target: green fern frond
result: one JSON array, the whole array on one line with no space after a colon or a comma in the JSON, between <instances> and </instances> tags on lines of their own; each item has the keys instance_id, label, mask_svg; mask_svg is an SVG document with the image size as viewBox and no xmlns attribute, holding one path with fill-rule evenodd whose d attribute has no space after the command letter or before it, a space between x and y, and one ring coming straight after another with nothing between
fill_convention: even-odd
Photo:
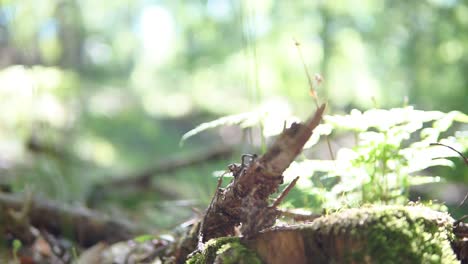
<instances>
[{"instance_id":1,"label":"green fern frond","mask_svg":"<svg viewBox=\"0 0 468 264\"><path fill-rule=\"evenodd\" d=\"M468 123L468 115L458 111L452 111L456 113L453 115L455 115L454 120L461 123Z\"/></svg>"},{"instance_id":2,"label":"green fern frond","mask_svg":"<svg viewBox=\"0 0 468 264\"><path fill-rule=\"evenodd\" d=\"M434 183L445 182L445 181L441 176L437 176L419 175L411 175L408 180L409 180L409 184L412 186L421 185L430 183Z\"/></svg>"},{"instance_id":3,"label":"green fern frond","mask_svg":"<svg viewBox=\"0 0 468 264\"><path fill-rule=\"evenodd\" d=\"M239 114L225 116L215 120L208 122L203 123L199 125L193 129L184 134L181 139L180 144L181 146L188 139L204 131L224 126L233 125L239 125L243 128L250 127L255 125L259 123L260 121L261 112L257 111L253 111L251 112L247 112Z\"/></svg>"}]
</instances>

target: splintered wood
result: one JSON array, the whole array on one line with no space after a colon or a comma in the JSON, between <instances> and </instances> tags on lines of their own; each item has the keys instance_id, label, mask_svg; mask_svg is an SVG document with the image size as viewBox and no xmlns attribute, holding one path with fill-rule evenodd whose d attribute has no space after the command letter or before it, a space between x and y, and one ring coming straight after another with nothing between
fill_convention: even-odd
<instances>
[{"instance_id":1,"label":"splintered wood","mask_svg":"<svg viewBox=\"0 0 468 264\"><path fill-rule=\"evenodd\" d=\"M269 147L265 154L257 158L253 158L247 165L243 164L238 168L232 170L234 177L231 183L225 188L218 187L215 195L202 221L199 233L199 242L203 243L212 238L234 235L236 227L240 227L240 231L244 237L253 236L261 230L272 226L280 213L276 207L295 183L295 180L273 204L269 206L269 197L276 192L283 181L283 173L297 156L320 122L326 105L322 104L317 110L315 114L303 123L294 123L282 132L273 145Z\"/></svg>"}]
</instances>

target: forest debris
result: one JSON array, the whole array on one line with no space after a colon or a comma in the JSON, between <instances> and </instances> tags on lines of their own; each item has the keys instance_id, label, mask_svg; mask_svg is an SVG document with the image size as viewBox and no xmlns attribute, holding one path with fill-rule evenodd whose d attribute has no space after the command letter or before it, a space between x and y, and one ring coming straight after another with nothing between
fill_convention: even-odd
<instances>
[{"instance_id":1,"label":"forest debris","mask_svg":"<svg viewBox=\"0 0 468 264\"><path fill-rule=\"evenodd\" d=\"M49 258L53 255L52 246L51 244L46 241L43 237L39 236L35 241L32 247L34 251L35 252L36 252L42 256Z\"/></svg>"},{"instance_id":2,"label":"forest debris","mask_svg":"<svg viewBox=\"0 0 468 264\"><path fill-rule=\"evenodd\" d=\"M70 237L79 244L86 247L101 241L114 242L131 238L140 232L144 232L144 230L120 219L111 218L82 207L73 207L65 205L52 201L43 199L35 196L32 200L27 213L28 221L31 225L39 229L43 229L52 234L59 234ZM20 196L11 194L0 193L0 219L7 219L11 210L17 211L24 207L24 198ZM8 231L9 223L1 223L3 230Z\"/></svg>"},{"instance_id":3,"label":"forest debris","mask_svg":"<svg viewBox=\"0 0 468 264\"><path fill-rule=\"evenodd\" d=\"M207 161L214 160L229 156L233 151L232 146L220 146L204 151L198 151L194 154L185 158L175 157L160 161L155 165L142 171L124 176L118 178L112 181L107 181L105 186L113 188L132 185L136 185L145 187L150 183L151 179L154 175L168 173L191 166L202 163Z\"/></svg>"},{"instance_id":4,"label":"forest debris","mask_svg":"<svg viewBox=\"0 0 468 264\"><path fill-rule=\"evenodd\" d=\"M132 240L119 242L104 248L101 252L97 252L100 256L99 262L94 262L97 264L119 264L142 263L161 263L161 258L165 253L166 249L170 246L170 242L162 238L153 238L147 237L145 241L142 241L138 238ZM87 264L89 262L82 262Z\"/></svg>"},{"instance_id":5,"label":"forest debris","mask_svg":"<svg viewBox=\"0 0 468 264\"><path fill-rule=\"evenodd\" d=\"M456 239L453 243L453 245L454 249L457 254L458 259L460 259L462 264L464 264L468 263L468 223L463 222L468 218L467 214L456 221L454 222L453 229L454 234L456 238Z\"/></svg>"},{"instance_id":6,"label":"forest debris","mask_svg":"<svg viewBox=\"0 0 468 264\"><path fill-rule=\"evenodd\" d=\"M79 258L77 261L78 264L98 264L103 263L103 258L102 253L109 247L104 243L100 242L81 253Z\"/></svg>"},{"instance_id":7,"label":"forest debris","mask_svg":"<svg viewBox=\"0 0 468 264\"><path fill-rule=\"evenodd\" d=\"M108 192L118 188L138 188L138 191L143 190L153 190L165 197L175 199L177 195L165 189L159 188L151 184L151 179L156 175L173 172L177 170L196 165L207 161L220 159L228 156L233 153L233 146L218 146L206 151L198 151L194 154L185 158L173 157L163 160L152 166L141 171L128 174L123 176L113 177L115 180L106 180L106 182L97 185L91 190L87 200L89 206L93 207L97 201L101 199Z\"/></svg>"},{"instance_id":8,"label":"forest debris","mask_svg":"<svg viewBox=\"0 0 468 264\"><path fill-rule=\"evenodd\" d=\"M241 167L237 170L233 170L234 177L232 181L225 189L221 189L216 195L213 205L209 207L204 218L203 225L200 230L201 242L205 242L212 238L234 235L236 226L241 225L241 230L244 236L248 237L263 229L273 225L279 213L275 207L269 206L269 196L277 191L279 186L284 180L282 174L301 151L304 145L311 135L313 130L320 122L326 105L325 104L318 108L315 114L304 123L293 123L290 128L285 129L282 134L278 137L272 146L268 148L265 154L256 159L254 158L245 166L243 157Z\"/></svg>"}]
</instances>

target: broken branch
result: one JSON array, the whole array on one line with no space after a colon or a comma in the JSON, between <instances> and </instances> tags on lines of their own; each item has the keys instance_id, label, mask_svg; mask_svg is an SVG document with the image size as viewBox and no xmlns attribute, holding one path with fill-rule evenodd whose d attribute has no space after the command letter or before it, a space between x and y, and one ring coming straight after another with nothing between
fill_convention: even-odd
<instances>
[{"instance_id":1,"label":"broken branch","mask_svg":"<svg viewBox=\"0 0 468 264\"><path fill-rule=\"evenodd\" d=\"M294 123L280 135L264 155L253 161L234 178L230 184L219 192L219 196L213 205L209 207L204 218L204 224L200 231L203 242L216 237L234 235L236 226L239 226L242 222L242 229L247 230L251 233L270 226L275 223L270 219L280 214L273 208L267 205L269 196L277 191L279 186L283 181L282 174L301 151L304 145L310 137L313 131L319 124L326 106L324 103L322 106L317 109L316 113L303 123ZM251 221L257 218L259 218L254 216L263 216L265 221Z\"/></svg>"},{"instance_id":2,"label":"broken branch","mask_svg":"<svg viewBox=\"0 0 468 264\"><path fill-rule=\"evenodd\" d=\"M59 234L73 238L81 245L85 246L90 246L101 241L112 242L129 239L133 237L144 230L125 221L109 217L82 207L78 208L60 204L56 202L35 197L31 200L27 201L21 196L10 194L0 193L0 219L7 219L12 215L8 212L21 210L24 206L25 202L30 203L28 206L28 212L25 213L28 223L37 228L43 228L49 232L55 234ZM0 222L1 227L8 229L8 222L4 223Z\"/></svg>"}]
</instances>

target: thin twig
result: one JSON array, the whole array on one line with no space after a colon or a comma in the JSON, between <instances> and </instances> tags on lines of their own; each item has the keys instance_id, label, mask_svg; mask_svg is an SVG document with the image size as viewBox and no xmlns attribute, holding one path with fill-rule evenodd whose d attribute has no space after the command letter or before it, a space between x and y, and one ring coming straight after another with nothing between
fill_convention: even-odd
<instances>
[{"instance_id":1,"label":"thin twig","mask_svg":"<svg viewBox=\"0 0 468 264\"><path fill-rule=\"evenodd\" d=\"M437 146L435 145L446 147L452 150L461 156L464 161L465 165L468 165L468 158L463 155L462 153L450 146L440 143L430 143L431 146ZM458 207L461 207L468 199L468 192L463 199L459 204Z\"/></svg>"},{"instance_id":2,"label":"thin twig","mask_svg":"<svg viewBox=\"0 0 468 264\"><path fill-rule=\"evenodd\" d=\"M454 151L460 155L464 161L467 166L468 164L468 158L463 155L462 153L450 146L440 143L430 143L431 146L437 145L446 147Z\"/></svg>"},{"instance_id":3,"label":"thin twig","mask_svg":"<svg viewBox=\"0 0 468 264\"><path fill-rule=\"evenodd\" d=\"M295 221L303 221L301 222L308 221L312 221L322 216L321 214L311 213L300 213L290 210L280 210L282 216L284 216L292 219Z\"/></svg>"},{"instance_id":4,"label":"thin twig","mask_svg":"<svg viewBox=\"0 0 468 264\"><path fill-rule=\"evenodd\" d=\"M461 207L468 199L468 193L467 193L464 198L460 203L458 206L459 207Z\"/></svg>"},{"instance_id":5,"label":"thin twig","mask_svg":"<svg viewBox=\"0 0 468 264\"><path fill-rule=\"evenodd\" d=\"M319 104L317 94L315 88L313 84L312 79L308 70L303 56L301 47L300 46L300 42L299 42L296 40L294 40L299 54L299 56L303 65L304 71L307 77L308 82L311 94L317 107L319 107Z\"/></svg>"},{"instance_id":6,"label":"thin twig","mask_svg":"<svg viewBox=\"0 0 468 264\"><path fill-rule=\"evenodd\" d=\"M296 40L294 40L299 54L299 56L303 65L304 71L307 77L310 91L311 94L318 109L319 106L318 95L310 74L310 73L305 63L304 56L303 58L302 50L300 46L300 42ZM335 160L335 156L332 149L329 137L328 138L328 135L325 136L330 156L332 160Z\"/></svg>"},{"instance_id":7,"label":"thin twig","mask_svg":"<svg viewBox=\"0 0 468 264\"><path fill-rule=\"evenodd\" d=\"M203 151L201 150L193 154L186 157L181 157L177 156L162 160L154 165L138 172L134 172L124 176L112 177L114 180L103 182L96 185L91 189L88 198L88 206L92 206L98 198L104 196L109 192L116 189L123 188L135 187L139 190L147 191L154 190L166 197L173 198L177 196L169 190L161 188L150 183L153 177L157 175L172 173L178 170L204 163L213 160L225 158L231 155L234 149L232 146L219 146L208 150Z\"/></svg>"},{"instance_id":8,"label":"thin twig","mask_svg":"<svg viewBox=\"0 0 468 264\"><path fill-rule=\"evenodd\" d=\"M273 208L277 207L295 185L299 178L299 176L297 176L283 191L277 199L276 199L271 207Z\"/></svg>"},{"instance_id":9,"label":"thin twig","mask_svg":"<svg viewBox=\"0 0 468 264\"><path fill-rule=\"evenodd\" d=\"M463 222L464 220L468 219L468 215L465 215L461 217L461 218L454 222L454 226L458 225L458 224Z\"/></svg>"}]
</instances>

